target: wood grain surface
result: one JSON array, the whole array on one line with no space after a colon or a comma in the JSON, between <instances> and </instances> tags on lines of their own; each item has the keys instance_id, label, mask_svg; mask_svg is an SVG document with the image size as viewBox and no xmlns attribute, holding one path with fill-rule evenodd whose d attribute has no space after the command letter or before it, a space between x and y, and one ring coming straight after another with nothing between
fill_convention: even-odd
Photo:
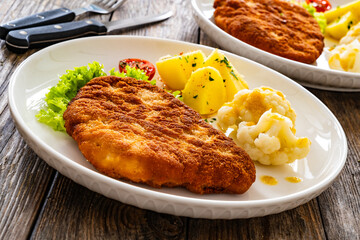
<instances>
[{"instance_id":1,"label":"wood grain surface","mask_svg":"<svg viewBox=\"0 0 360 240\"><path fill-rule=\"evenodd\" d=\"M343 171L332 185L316 199L294 209L281 213L264 217L248 219L220 220L196 219L163 214L141 209L109 199L75 183L50 167L29 148L17 130L11 116L8 104L8 86L10 77L18 65L29 56L39 50L32 50L20 55L9 52L1 40L0 65L0 179L0 239L201 239L338 239L360 239L360 93L340 93L308 89L316 96L335 114L345 131L348 141L348 157ZM167 21L140 28L117 31L111 34L150 36L184 41L218 47L199 28L193 18L190 0L129 0L112 15L103 16L87 14L81 18L95 18L102 21L123 19L157 13L171 9L175 15ZM0 23L58 7L77 8L88 3L76 0L55 1L45 0L22 1L18 0L2 0L0 11Z\"/></svg>"}]
</instances>

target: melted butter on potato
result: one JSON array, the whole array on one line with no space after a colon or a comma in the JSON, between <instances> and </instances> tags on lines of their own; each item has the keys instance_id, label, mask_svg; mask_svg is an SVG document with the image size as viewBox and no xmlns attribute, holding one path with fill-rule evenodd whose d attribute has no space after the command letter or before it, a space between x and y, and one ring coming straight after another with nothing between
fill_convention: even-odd
<instances>
[{"instance_id":1,"label":"melted butter on potato","mask_svg":"<svg viewBox=\"0 0 360 240\"><path fill-rule=\"evenodd\" d=\"M359 0L348 3L339 6L323 13L328 25L325 29L325 34L337 40L338 40L347 34L347 33L352 26L357 24L360 20L360 0Z\"/></svg>"},{"instance_id":2,"label":"melted butter on potato","mask_svg":"<svg viewBox=\"0 0 360 240\"><path fill-rule=\"evenodd\" d=\"M197 71L193 72L185 87L183 91L183 97L184 103L191 107L203 115L206 115L214 113L224 104L227 98L226 96L226 92L222 76L216 68L208 66L195 70Z\"/></svg>"},{"instance_id":3,"label":"melted butter on potato","mask_svg":"<svg viewBox=\"0 0 360 240\"><path fill-rule=\"evenodd\" d=\"M156 64L159 75L166 87L172 90L182 90L184 102L203 115L207 115L216 112L225 102L229 102L233 100L235 94L242 89L248 89L247 83L227 58L224 54L215 49L207 58L201 50L191 52L179 55L162 57ZM209 75L211 75L212 81L209 81Z\"/></svg>"},{"instance_id":4,"label":"melted butter on potato","mask_svg":"<svg viewBox=\"0 0 360 240\"><path fill-rule=\"evenodd\" d=\"M334 8L328 11L325 11L324 14L325 18L326 18L328 23L335 21L340 18L344 15L350 11L351 11L355 13L360 12L360 0L357 0Z\"/></svg>"},{"instance_id":5,"label":"melted butter on potato","mask_svg":"<svg viewBox=\"0 0 360 240\"><path fill-rule=\"evenodd\" d=\"M332 22L326 27L325 32L332 37L338 40L347 34L352 25L356 24L359 20L359 16L355 13L351 11L349 11L338 19Z\"/></svg>"},{"instance_id":6,"label":"melted butter on potato","mask_svg":"<svg viewBox=\"0 0 360 240\"><path fill-rule=\"evenodd\" d=\"M340 39L339 45L330 50L330 55L328 60L329 66L332 69L343 71L360 73L360 22L351 28L344 37Z\"/></svg>"},{"instance_id":7,"label":"melted butter on potato","mask_svg":"<svg viewBox=\"0 0 360 240\"><path fill-rule=\"evenodd\" d=\"M157 69L162 81L166 84L169 89L176 90L180 90L184 89L186 83L190 77L193 71L203 66L203 63L205 58L205 54L200 50L178 55L171 57L167 56L160 59L156 64Z\"/></svg>"}]
</instances>

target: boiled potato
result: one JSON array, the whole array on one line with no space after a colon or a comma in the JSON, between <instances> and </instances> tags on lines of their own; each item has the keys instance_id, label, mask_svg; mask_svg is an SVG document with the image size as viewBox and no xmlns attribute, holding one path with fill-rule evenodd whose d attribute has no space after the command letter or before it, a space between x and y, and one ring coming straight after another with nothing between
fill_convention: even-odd
<instances>
[{"instance_id":1,"label":"boiled potato","mask_svg":"<svg viewBox=\"0 0 360 240\"><path fill-rule=\"evenodd\" d=\"M243 89L248 89L248 84L244 81L242 77L233 66L225 56L216 49L208 56L208 57L205 61L204 66L210 66L216 68L220 73L224 82L225 87L226 89L227 101L232 101L234 97L235 94L239 91Z\"/></svg>"},{"instance_id":2,"label":"boiled potato","mask_svg":"<svg viewBox=\"0 0 360 240\"><path fill-rule=\"evenodd\" d=\"M348 12L351 11L355 13L360 13L360 0L352 2L342 5L334 8L328 11L324 12L324 15L328 23L330 23L337 20L339 18L344 15Z\"/></svg>"},{"instance_id":3,"label":"boiled potato","mask_svg":"<svg viewBox=\"0 0 360 240\"><path fill-rule=\"evenodd\" d=\"M193 72L185 87L183 91L183 99L184 103L191 107L202 115L206 115L214 113L225 103L226 99L226 92L222 76L217 69L208 66L206 67L200 68Z\"/></svg>"},{"instance_id":4,"label":"boiled potato","mask_svg":"<svg viewBox=\"0 0 360 240\"><path fill-rule=\"evenodd\" d=\"M192 72L201 67L203 63L205 58L205 54L200 50L179 55L175 55L177 56L163 58L156 62L156 66L159 74L164 83L172 90L180 90L184 89L186 83L190 77Z\"/></svg>"},{"instance_id":5,"label":"boiled potato","mask_svg":"<svg viewBox=\"0 0 360 240\"><path fill-rule=\"evenodd\" d=\"M356 25L352 26L345 36L340 39L339 44L341 45L345 45L349 44L355 40L357 39L360 40L360 23L359 21Z\"/></svg>"},{"instance_id":6,"label":"boiled potato","mask_svg":"<svg viewBox=\"0 0 360 240\"><path fill-rule=\"evenodd\" d=\"M350 11L349 11L339 19L334 21L327 26L325 32L332 37L338 40L345 36L351 27L351 26L355 25L359 20L359 17L354 12Z\"/></svg>"}]
</instances>

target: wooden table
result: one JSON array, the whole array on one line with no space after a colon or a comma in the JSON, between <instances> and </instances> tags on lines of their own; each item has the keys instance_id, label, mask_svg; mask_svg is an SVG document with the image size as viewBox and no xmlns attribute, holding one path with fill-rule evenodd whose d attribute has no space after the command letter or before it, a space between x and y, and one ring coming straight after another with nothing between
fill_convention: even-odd
<instances>
[{"instance_id":1,"label":"wooden table","mask_svg":"<svg viewBox=\"0 0 360 240\"><path fill-rule=\"evenodd\" d=\"M295 209L269 216L249 219L229 220L217 220L195 219L162 214L144 210L109 199L75 183L50 167L29 148L15 128L8 105L8 86L10 77L18 65L37 50L32 50L20 55L9 52L1 40L0 65L0 131L0 239L25 239L29 238L40 239L360 239L360 93L349 93L333 92L309 89L315 95L326 104L339 120L347 135L349 149L346 164L341 174L331 186L317 198ZM217 47L199 28L192 16L190 0L129 0L111 16L85 15L83 18L93 17L107 22L110 17L114 20L161 12L170 8L175 14L172 18L164 22L138 29L117 32L113 34L141 35L174 39ZM0 23L39 12L62 6L73 8L86 5L83 1L75 0L56 1L44 0L3 0L0 9Z\"/></svg>"}]
</instances>

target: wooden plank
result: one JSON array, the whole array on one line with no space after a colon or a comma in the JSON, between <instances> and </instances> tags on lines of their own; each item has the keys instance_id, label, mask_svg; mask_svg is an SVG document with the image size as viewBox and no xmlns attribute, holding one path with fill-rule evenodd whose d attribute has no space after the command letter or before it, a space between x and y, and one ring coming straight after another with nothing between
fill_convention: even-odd
<instances>
[{"instance_id":1,"label":"wooden plank","mask_svg":"<svg viewBox=\"0 0 360 240\"><path fill-rule=\"evenodd\" d=\"M27 146L18 133L13 129L10 137L0 154L0 165L1 169L0 180L2 184L0 186L1 195L0 202L0 216L2 216L0 222L0 239L22 239L26 238L31 230L33 222L36 220L39 210L42 204L42 200L46 194L48 185L52 178L53 170L44 162Z\"/></svg>"},{"instance_id":2,"label":"wooden plank","mask_svg":"<svg viewBox=\"0 0 360 240\"><path fill-rule=\"evenodd\" d=\"M8 90L9 78L15 69L27 56L31 55L34 51L30 51L22 55L17 55L10 52L5 48L4 40L0 44L1 49L0 56L0 127L1 131L0 138L0 189L1 193L0 202L0 239L22 239L27 238L41 206L43 198L47 191L47 187L52 178L53 170L40 159L37 156L26 144L15 128L14 123L10 115L8 104ZM32 2L14 1L7 1L2 1L2 6L0 9L0 22L5 22L40 9L42 10L45 5L51 3L44 1L44 6L38 5Z\"/></svg>"},{"instance_id":3,"label":"wooden plank","mask_svg":"<svg viewBox=\"0 0 360 240\"><path fill-rule=\"evenodd\" d=\"M194 239L202 240L203 239L326 239L325 234L322 230L321 220L314 210L318 212L316 199L295 209L281 213L264 217L248 219L222 220L205 220L189 219L189 240Z\"/></svg>"},{"instance_id":4,"label":"wooden plank","mask_svg":"<svg viewBox=\"0 0 360 240\"><path fill-rule=\"evenodd\" d=\"M142 28L130 29L119 31L115 31L110 34L132 35L136 35L172 39L196 43L198 42L198 27L194 21L191 14L191 7L188 1L176 1L164 0L160 1L146 0L134 0L125 2L122 8L114 12L112 20L117 20L130 18L134 17L158 14L171 10L174 15L167 20L159 23L152 24Z\"/></svg>"},{"instance_id":5,"label":"wooden plank","mask_svg":"<svg viewBox=\"0 0 360 240\"><path fill-rule=\"evenodd\" d=\"M95 193L83 187L60 175L55 180L55 184L47 201L41 217L31 238L34 239L130 239L167 239L175 236L179 239L185 239L186 229L186 218L163 214L159 214L148 211L127 205Z\"/></svg>"}]
</instances>

